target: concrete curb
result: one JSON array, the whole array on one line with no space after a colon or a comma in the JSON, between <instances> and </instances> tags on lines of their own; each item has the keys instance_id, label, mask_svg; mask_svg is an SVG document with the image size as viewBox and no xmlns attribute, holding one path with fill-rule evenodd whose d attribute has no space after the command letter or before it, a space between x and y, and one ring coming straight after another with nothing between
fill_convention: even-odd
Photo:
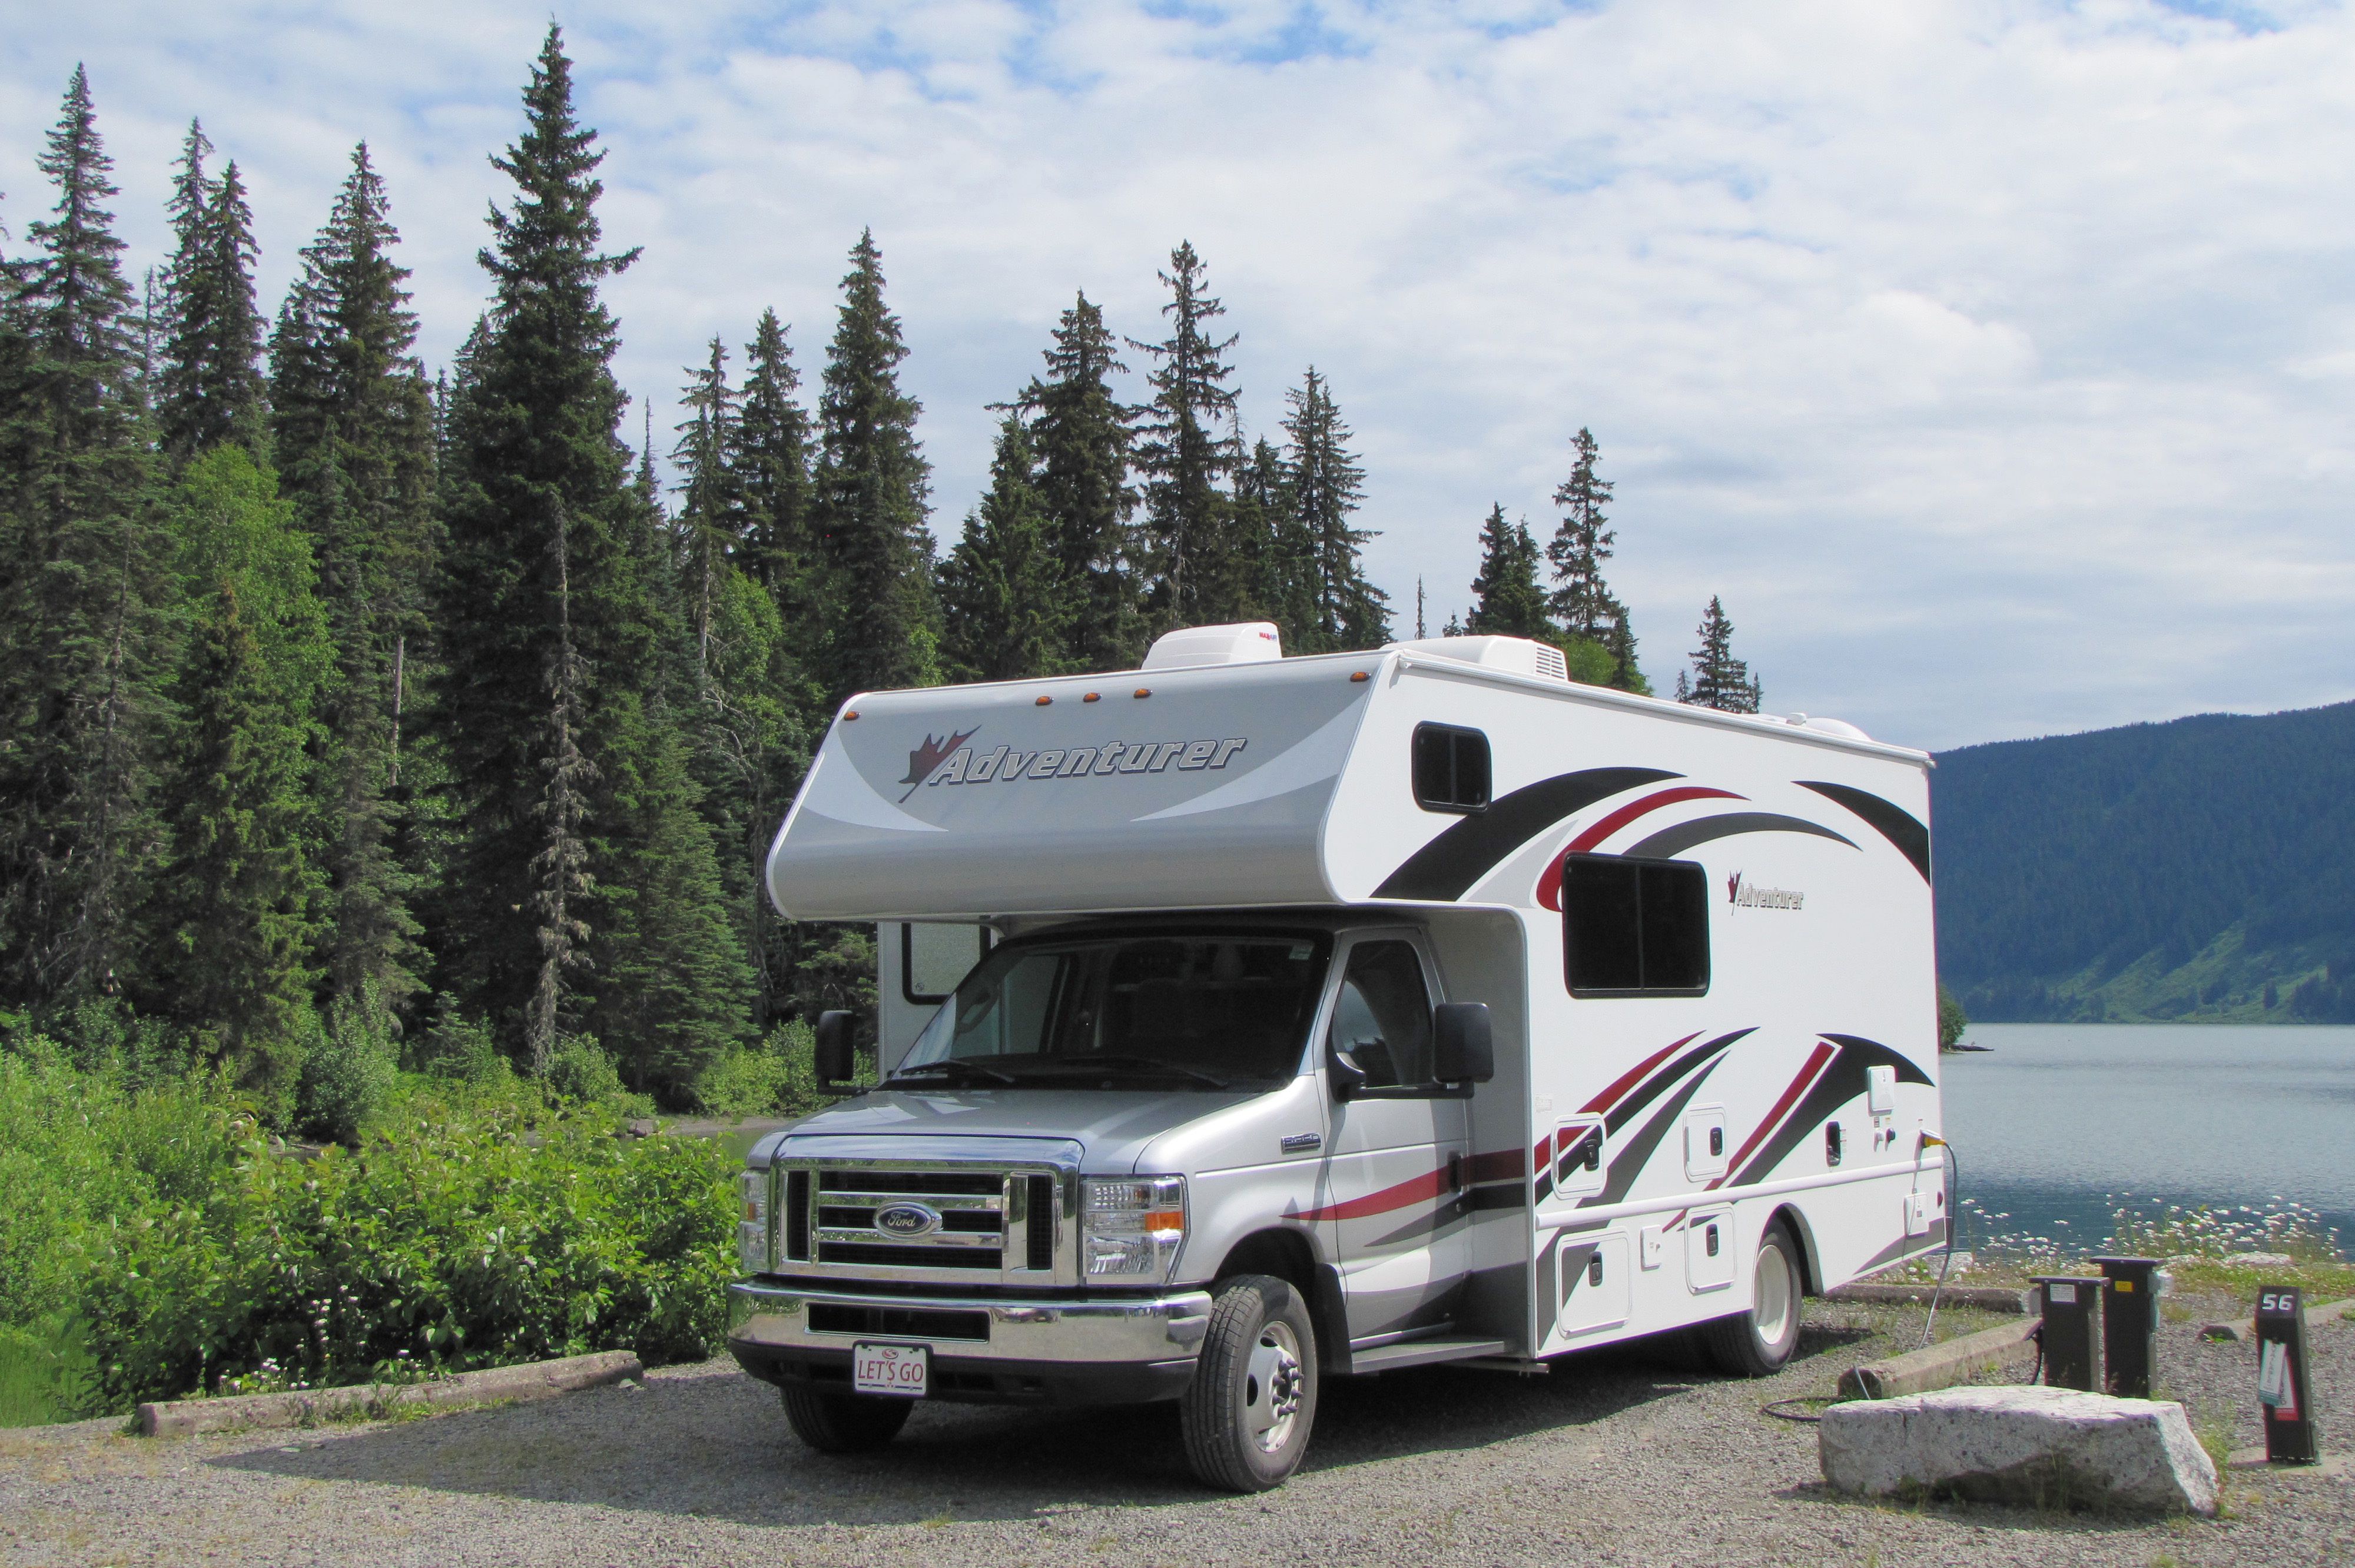
<instances>
[{"instance_id":1,"label":"concrete curb","mask_svg":"<svg viewBox=\"0 0 2355 1568\"><path fill-rule=\"evenodd\" d=\"M1842 1373L1837 1390L1844 1398L1874 1400L1925 1393L1948 1386L1977 1372L1999 1366L2040 1330L2041 1318L2029 1318L1875 1362L1865 1363Z\"/></svg>"},{"instance_id":2,"label":"concrete curb","mask_svg":"<svg viewBox=\"0 0 2355 1568\"><path fill-rule=\"evenodd\" d=\"M1998 1313L2032 1315L2037 1311L2034 1287L1948 1286L1937 1298L1942 1306L1962 1307ZM1928 1304L1936 1287L1933 1285L1893 1285L1851 1284L1836 1287L1825 1295L1828 1301L1877 1304Z\"/></svg>"},{"instance_id":3,"label":"concrete curb","mask_svg":"<svg viewBox=\"0 0 2355 1568\"><path fill-rule=\"evenodd\" d=\"M644 1365L634 1352L612 1351L470 1372L424 1383L357 1385L301 1392L139 1404L135 1417L136 1432L146 1436L184 1436L210 1431L305 1425L336 1416L372 1416L397 1407L432 1407L536 1399L643 1376Z\"/></svg>"}]
</instances>

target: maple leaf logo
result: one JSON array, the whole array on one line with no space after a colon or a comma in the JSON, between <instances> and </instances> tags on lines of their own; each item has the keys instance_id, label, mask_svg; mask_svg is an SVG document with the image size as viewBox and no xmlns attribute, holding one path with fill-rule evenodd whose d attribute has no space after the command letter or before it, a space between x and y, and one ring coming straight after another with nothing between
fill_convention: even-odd
<instances>
[{"instance_id":1,"label":"maple leaf logo","mask_svg":"<svg viewBox=\"0 0 2355 1568\"><path fill-rule=\"evenodd\" d=\"M923 745L910 753L910 771L900 782L911 786L901 799L903 804L935 769L978 731L953 733L943 741L927 734Z\"/></svg>"},{"instance_id":2,"label":"maple leaf logo","mask_svg":"<svg viewBox=\"0 0 2355 1568\"><path fill-rule=\"evenodd\" d=\"M1738 870L1729 877L1727 883L1729 902L1738 904L1742 875Z\"/></svg>"}]
</instances>

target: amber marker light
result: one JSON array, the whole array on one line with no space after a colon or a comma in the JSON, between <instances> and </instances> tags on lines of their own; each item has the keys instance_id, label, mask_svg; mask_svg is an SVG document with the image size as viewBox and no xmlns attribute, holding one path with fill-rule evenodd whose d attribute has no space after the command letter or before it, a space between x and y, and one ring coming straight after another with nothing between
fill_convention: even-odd
<instances>
[{"instance_id":1,"label":"amber marker light","mask_svg":"<svg viewBox=\"0 0 2355 1568\"><path fill-rule=\"evenodd\" d=\"M846 722L857 720L859 716L858 710L849 710L845 712L843 717Z\"/></svg>"},{"instance_id":2,"label":"amber marker light","mask_svg":"<svg viewBox=\"0 0 2355 1568\"><path fill-rule=\"evenodd\" d=\"M1100 701L1100 694L1093 692L1085 693L1082 699L1083 703L1094 703Z\"/></svg>"},{"instance_id":3,"label":"amber marker light","mask_svg":"<svg viewBox=\"0 0 2355 1568\"><path fill-rule=\"evenodd\" d=\"M1036 699L1035 705L1044 706L1051 705L1053 699L1050 696L1042 694Z\"/></svg>"},{"instance_id":4,"label":"amber marker light","mask_svg":"<svg viewBox=\"0 0 2355 1568\"><path fill-rule=\"evenodd\" d=\"M1362 683L1370 679L1368 672L1354 672L1350 676L1351 683Z\"/></svg>"},{"instance_id":5,"label":"amber marker light","mask_svg":"<svg viewBox=\"0 0 2355 1568\"><path fill-rule=\"evenodd\" d=\"M1150 688L1137 688L1133 694L1135 698L1141 699L1149 697L1152 694Z\"/></svg>"}]
</instances>

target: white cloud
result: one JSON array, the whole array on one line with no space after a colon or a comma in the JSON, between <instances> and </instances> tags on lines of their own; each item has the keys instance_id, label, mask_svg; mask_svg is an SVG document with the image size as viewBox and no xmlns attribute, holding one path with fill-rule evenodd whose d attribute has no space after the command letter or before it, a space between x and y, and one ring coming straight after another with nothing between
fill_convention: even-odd
<instances>
[{"instance_id":1,"label":"white cloud","mask_svg":"<svg viewBox=\"0 0 2355 1568\"><path fill-rule=\"evenodd\" d=\"M1229 307L1250 426L1269 430L1305 363L1331 375L1369 467L1374 569L1404 616L1425 576L1436 620L1467 599L1476 521L1496 500L1546 527L1572 430L1591 424L1619 488L1617 574L1656 676L1669 678L1708 596L1722 593L1774 705L1844 714L1887 736L1935 745L2200 711L2331 702L2351 694L2354 317L2339 292L2355 225L2348 161L2355 22L2304 5L2224 19L2151 4L1944 4L1340 5L932 3L645 8L568 7L584 117L605 135L609 240L647 249L611 295L627 334L620 372L666 424L681 368L776 305L814 381L849 241L872 224L908 333L947 536L986 474L992 401L1030 375L1055 316L1082 287L1133 336L1154 334L1168 246L1190 237ZM273 295L325 210L352 142L367 136L390 184L434 359L447 357L481 305L480 222L545 11L426 0L389 11L121 3L59 14L5 0L12 49L0 61L0 213L19 236L44 198L31 162L74 59L89 60L137 257L159 257L166 167L192 112L252 179Z\"/></svg>"}]
</instances>

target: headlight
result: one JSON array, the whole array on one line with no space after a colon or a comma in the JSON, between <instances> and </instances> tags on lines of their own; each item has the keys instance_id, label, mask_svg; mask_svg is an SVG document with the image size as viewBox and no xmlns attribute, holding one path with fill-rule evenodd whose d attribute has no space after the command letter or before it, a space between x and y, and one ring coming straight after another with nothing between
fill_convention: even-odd
<instances>
[{"instance_id":1,"label":"headlight","mask_svg":"<svg viewBox=\"0 0 2355 1568\"><path fill-rule=\"evenodd\" d=\"M741 1212L739 1227L740 1265L744 1274L766 1273L770 1266L769 1236L769 1200L770 1171L763 1169L743 1171L741 1177Z\"/></svg>"},{"instance_id":2,"label":"headlight","mask_svg":"<svg viewBox=\"0 0 2355 1568\"><path fill-rule=\"evenodd\" d=\"M1133 1179L1086 1179L1084 1182L1082 1247L1085 1273L1092 1277L1165 1278L1186 1236L1185 1178L1174 1176Z\"/></svg>"}]
</instances>

